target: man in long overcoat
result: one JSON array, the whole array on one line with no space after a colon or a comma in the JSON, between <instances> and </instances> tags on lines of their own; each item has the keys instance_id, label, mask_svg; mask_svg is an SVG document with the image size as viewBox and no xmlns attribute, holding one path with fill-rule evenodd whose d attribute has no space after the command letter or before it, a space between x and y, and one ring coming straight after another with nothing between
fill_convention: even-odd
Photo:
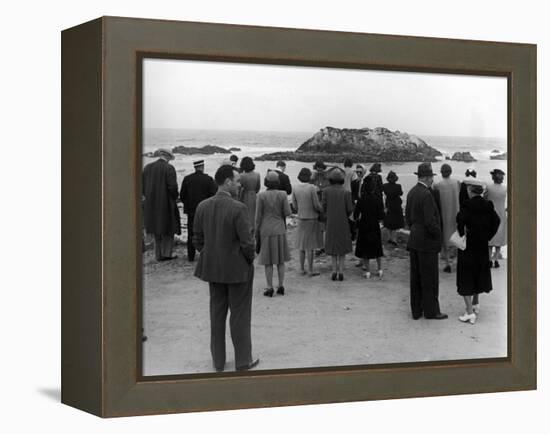
<instances>
[{"instance_id":1,"label":"man in long overcoat","mask_svg":"<svg viewBox=\"0 0 550 434\"><path fill-rule=\"evenodd\" d=\"M214 195L217 190L217 186L211 177L204 173L204 160L199 160L194 162L195 172L185 177L183 180L180 191L180 198L183 203L184 213L187 214L187 229L188 233L187 250L189 261L194 261L196 249L193 243L193 238L194 228L193 223L196 210L200 202Z\"/></svg>"},{"instance_id":2,"label":"man in long overcoat","mask_svg":"<svg viewBox=\"0 0 550 434\"><path fill-rule=\"evenodd\" d=\"M195 276L209 283L210 298L211 352L215 371L223 371L226 359L225 332L227 314L230 309L230 330L235 352L235 365L237 370L251 369L259 363L259 359L252 359L251 330L251 315L255 246L252 227L249 219L247 206L233 198L237 196L240 187L239 174L235 167L224 165L216 171L215 178L218 190L215 196L200 202L195 213L193 242L200 253L195 272Z\"/></svg>"},{"instance_id":3,"label":"man in long overcoat","mask_svg":"<svg viewBox=\"0 0 550 434\"><path fill-rule=\"evenodd\" d=\"M175 158L169 149L160 149L156 152L160 158L156 161L145 166L142 176L142 193L144 197L144 220L146 232L154 235L156 259L160 261L173 259L177 256L173 256L174 234L181 234L180 217L176 202L178 195L177 175L174 167L168 162Z\"/></svg>"},{"instance_id":4,"label":"man in long overcoat","mask_svg":"<svg viewBox=\"0 0 550 434\"><path fill-rule=\"evenodd\" d=\"M405 216L410 232L407 248L410 254L410 300L413 319L419 319L423 314L426 319L445 319L449 317L445 314L441 313L438 300L439 288L438 254L441 248L441 223L440 214L433 195L430 188L433 183L434 174L430 163L423 163L418 166L418 172L414 172L418 177L418 184L410 190L407 197Z\"/></svg>"}]
</instances>

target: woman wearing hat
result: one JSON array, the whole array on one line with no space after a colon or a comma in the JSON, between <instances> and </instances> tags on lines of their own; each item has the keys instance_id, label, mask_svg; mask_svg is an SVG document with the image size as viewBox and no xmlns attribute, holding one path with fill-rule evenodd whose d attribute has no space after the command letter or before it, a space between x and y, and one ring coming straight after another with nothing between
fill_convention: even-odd
<instances>
[{"instance_id":1,"label":"woman wearing hat","mask_svg":"<svg viewBox=\"0 0 550 434\"><path fill-rule=\"evenodd\" d=\"M492 201L496 211L500 219L500 225L497 232L494 237L490 240L489 244L491 251L491 260L490 265L496 268L500 267L498 260L502 258L501 253L501 247L507 244L507 222L506 209L507 189L503 182L505 173L499 169L495 169L489 173L492 175L493 183L487 186L486 199Z\"/></svg>"},{"instance_id":2,"label":"woman wearing hat","mask_svg":"<svg viewBox=\"0 0 550 434\"><path fill-rule=\"evenodd\" d=\"M307 168L302 168L298 175L298 179L301 183L294 187L292 193L292 204L294 209L298 216L298 224L296 232L296 238L295 247L300 251L300 263L301 271L302 275L317 276L320 274L313 271L313 254L314 250L322 248L323 244L321 225L319 221L319 216L323 209L317 195L318 188L310 183L312 172ZM305 270L305 260L307 256L308 271Z\"/></svg>"},{"instance_id":3,"label":"woman wearing hat","mask_svg":"<svg viewBox=\"0 0 550 434\"><path fill-rule=\"evenodd\" d=\"M459 198L459 204L460 210L469 199L467 188L468 183L473 180L477 177L477 173L474 168L468 168L465 173L465 177L460 187Z\"/></svg>"},{"instance_id":4,"label":"woman wearing hat","mask_svg":"<svg viewBox=\"0 0 550 434\"><path fill-rule=\"evenodd\" d=\"M353 210L351 196L351 192L344 189L343 185L345 180L344 173L341 168L333 168L329 173L328 177L330 185L325 188L323 195L323 208L326 214L326 230L325 247L326 253L332 257L332 280L344 280L343 271L345 255L352 251L351 231L347 230L349 224L348 220Z\"/></svg>"},{"instance_id":5,"label":"woman wearing hat","mask_svg":"<svg viewBox=\"0 0 550 434\"><path fill-rule=\"evenodd\" d=\"M264 291L264 295L272 297L274 293L273 284L273 265L277 265L278 283L277 294L284 295L285 262L290 261L290 256L286 234L286 217L291 214L286 192L278 189L280 185L279 180L279 175L274 171L268 171L264 181L267 190L258 194L257 201L255 222L256 228L256 237L260 244L259 259L259 263L265 266L265 274L267 283L267 287Z\"/></svg>"},{"instance_id":6,"label":"woman wearing hat","mask_svg":"<svg viewBox=\"0 0 550 434\"><path fill-rule=\"evenodd\" d=\"M239 195L239 200L247 206L252 227L255 227L256 197L261 187L261 183L260 174L254 171L255 165L251 157L245 156L241 161L240 166L242 174L240 178L241 188Z\"/></svg>"},{"instance_id":7,"label":"woman wearing hat","mask_svg":"<svg viewBox=\"0 0 550 434\"><path fill-rule=\"evenodd\" d=\"M367 177L364 184L363 191L364 194L360 197L356 205L354 213L354 217L357 222L358 230L358 235L355 252L356 256L363 259L365 271L364 278L370 278L370 259L376 259L378 268L377 272L379 279L384 275L381 266L381 259L383 254L380 225L380 221L384 219L384 212L383 207L376 193L376 187L374 179Z\"/></svg>"},{"instance_id":8,"label":"woman wearing hat","mask_svg":"<svg viewBox=\"0 0 550 434\"><path fill-rule=\"evenodd\" d=\"M474 324L479 313L479 293L489 293L492 289L488 244L490 239L494 236L498 229L500 221L492 202L482 198L484 187L480 181L470 181L467 185L467 191L470 198L459 212L456 219L458 233L462 236L466 235L466 250L458 250L457 279L457 292L464 297L466 312L459 317L460 321Z\"/></svg>"},{"instance_id":9,"label":"woman wearing hat","mask_svg":"<svg viewBox=\"0 0 550 434\"><path fill-rule=\"evenodd\" d=\"M383 184L383 191L386 198L385 202L386 212L384 219L384 226L389 232L389 243L397 247L397 242L396 238L397 230L404 227L404 221L401 197L403 193L401 185L396 183L399 178L395 172L390 171L387 176L387 183Z\"/></svg>"}]
</instances>

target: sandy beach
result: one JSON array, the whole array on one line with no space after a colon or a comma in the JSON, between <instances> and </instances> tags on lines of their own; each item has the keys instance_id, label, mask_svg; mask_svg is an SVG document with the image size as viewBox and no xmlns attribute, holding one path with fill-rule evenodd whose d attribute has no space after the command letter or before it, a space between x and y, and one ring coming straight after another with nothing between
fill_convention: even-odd
<instances>
[{"instance_id":1,"label":"sandy beach","mask_svg":"<svg viewBox=\"0 0 550 434\"><path fill-rule=\"evenodd\" d=\"M405 248L406 234L401 234L397 249L384 243L384 280L363 278L361 268L354 267L358 260L351 254L347 256L344 282L330 281L330 258L321 255L314 261L321 274L317 277L304 277L299 272L298 251L292 250L292 258L287 267L284 296L264 297L265 280L263 267L256 264L252 313L253 353L261 358L258 370L337 366L426 361L505 357L507 353L507 327L506 260L501 261L501 268L492 272L494 290L489 295L481 294L481 312L475 325L460 323L457 317L464 312L463 299L456 292L456 266L451 274L441 272L444 264L440 262L440 303L442 311L449 314L449 319L441 321L421 319L416 321L411 318L409 303L409 266L408 253ZM209 347L210 336L208 284L192 276L195 264L188 262L184 243L179 242L176 249L177 260L157 263L151 250L144 252L144 329L148 338L143 347L143 375L168 375L213 372ZM227 331L227 372L234 369L233 348ZM290 221L288 235L291 247L296 229Z\"/></svg>"}]
</instances>

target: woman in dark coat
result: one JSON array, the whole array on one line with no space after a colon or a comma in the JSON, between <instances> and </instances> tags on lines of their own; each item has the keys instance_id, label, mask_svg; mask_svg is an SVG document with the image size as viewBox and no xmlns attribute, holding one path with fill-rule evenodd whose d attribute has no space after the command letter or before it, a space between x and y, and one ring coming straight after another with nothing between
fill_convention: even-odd
<instances>
[{"instance_id":1,"label":"woman in dark coat","mask_svg":"<svg viewBox=\"0 0 550 434\"><path fill-rule=\"evenodd\" d=\"M351 197L351 192L344 189L344 172L337 167L330 171L328 178L331 185L324 190L322 203L326 216L326 232L325 247L326 253L332 257L332 280L344 281L343 270L346 253L352 252L352 243L348 220L353 211L353 207Z\"/></svg>"},{"instance_id":2,"label":"woman in dark coat","mask_svg":"<svg viewBox=\"0 0 550 434\"><path fill-rule=\"evenodd\" d=\"M459 317L460 321L475 324L479 310L479 293L487 293L492 290L492 286L488 244L497 231L500 223L500 219L494 208L494 204L481 196L484 189L481 182L469 181L467 188L470 199L466 201L457 216L457 231L461 236L466 235L466 250L458 250L457 279L457 289L459 294L464 297L466 308L465 314Z\"/></svg>"},{"instance_id":3,"label":"woman in dark coat","mask_svg":"<svg viewBox=\"0 0 550 434\"><path fill-rule=\"evenodd\" d=\"M365 181L369 179L373 182L375 186L374 189L381 203L383 203L383 183L382 178L380 174L382 172L381 163L374 163L369 170L369 174L365 177ZM361 196L364 193L365 183L363 183L362 190L360 193Z\"/></svg>"},{"instance_id":4,"label":"woman in dark coat","mask_svg":"<svg viewBox=\"0 0 550 434\"><path fill-rule=\"evenodd\" d=\"M390 171L387 176L387 183L383 184L383 190L386 198L385 202L386 212L384 220L384 227L389 230L389 243L397 246L396 236L397 232L396 231L404 227L404 221L401 197L403 193L401 185L396 183L398 177L396 173L392 171Z\"/></svg>"},{"instance_id":5,"label":"woman in dark coat","mask_svg":"<svg viewBox=\"0 0 550 434\"><path fill-rule=\"evenodd\" d=\"M382 278L383 272L381 266L381 259L383 254L380 225L380 221L384 219L384 211L376 191L376 185L372 178L367 178L363 186L363 194L359 199L356 205L354 213L354 217L357 222L358 232L355 254L358 257L363 259L366 272L363 277L370 278L370 259L376 259L378 269L377 273L379 278Z\"/></svg>"}]
</instances>

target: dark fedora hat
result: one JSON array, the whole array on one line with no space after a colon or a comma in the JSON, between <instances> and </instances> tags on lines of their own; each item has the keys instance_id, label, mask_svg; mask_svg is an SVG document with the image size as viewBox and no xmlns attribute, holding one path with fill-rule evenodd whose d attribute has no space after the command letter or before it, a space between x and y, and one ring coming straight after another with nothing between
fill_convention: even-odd
<instances>
[{"instance_id":1,"label":"dark fedora hat","mask_svg":"<svg viewBox=\"0 0 550 434\"><path fill-rule=\"evenodd\" d=\"M492 175L497 175L497 174L501 175L505 175L505 172L500 169L495 169L489 173Z\"/></svg>"},{"instance_id":2,"label":"dark fedora hat","mask_svg":"<svg viewBox=\"0 0 550 434\"><path fill-rule=\"evenodd\" d=\"M431 164L432 163L426 162L419 164L417 171L413 173L419 177L432 176L433 176L437 175L433 172Z\"/></svg>"}]
</instances>

